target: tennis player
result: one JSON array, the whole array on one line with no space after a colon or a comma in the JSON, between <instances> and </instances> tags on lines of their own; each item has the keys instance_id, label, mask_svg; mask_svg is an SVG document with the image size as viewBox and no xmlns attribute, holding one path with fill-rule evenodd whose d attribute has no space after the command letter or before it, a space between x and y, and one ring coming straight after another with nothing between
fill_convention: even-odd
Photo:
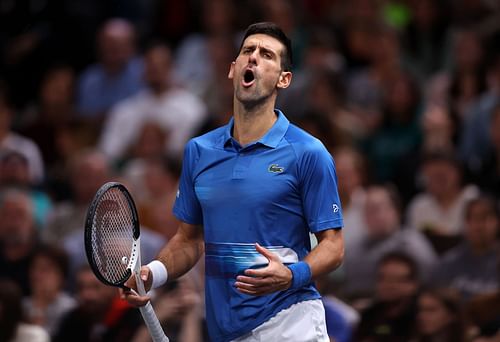
<instances>
[{"instance_id":1,"label":"tennis player","mask_svg":"<svg viewBox=\"0 0 500 342\"><path fill-rule=\"evenodd\" d=\"M290 41L278 26L272 23L256 23L247 28L237 59L230 65L229 75L234 87L234 112L229 124L189 141L185 149L182 174L173 213L181 222L177 233L160 253L157 259L141 269L141 277L146 283L146 288L156 288L170 279L177 278L192 268L201 256L205 252L206 284L206 317L211 341L329 341L326 330L324 309L313 283L314 277L330 272L340 265L343 258L342 214L333 159L320 141L290 123L282 112L274 108L278 92L290 85L292 78L291 66L292 58ZM125 292L123 297L136 307L146 304L150 297ZM318 245L311 251L309 232L316 234ZM128 285L134 287L134 281L130 278Z\"/></svg>"}]
</instances>

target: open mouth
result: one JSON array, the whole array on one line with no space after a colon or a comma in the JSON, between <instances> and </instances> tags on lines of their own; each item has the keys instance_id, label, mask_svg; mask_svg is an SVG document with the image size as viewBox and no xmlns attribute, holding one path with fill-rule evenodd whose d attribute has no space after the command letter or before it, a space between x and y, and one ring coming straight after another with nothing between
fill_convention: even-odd
<instances>
[{"instance_id":1,"label":"open mouth","mask_svg":"<svg viewBox=\"0 0 500 342\"><path fill-rule=\"evenodd\" d=\"M244 74L243 81L243 86L245 87L249 87L254 83L255 79L255 77L253 71L249 69L247 69Z\"/></svg>"}]
</instances>

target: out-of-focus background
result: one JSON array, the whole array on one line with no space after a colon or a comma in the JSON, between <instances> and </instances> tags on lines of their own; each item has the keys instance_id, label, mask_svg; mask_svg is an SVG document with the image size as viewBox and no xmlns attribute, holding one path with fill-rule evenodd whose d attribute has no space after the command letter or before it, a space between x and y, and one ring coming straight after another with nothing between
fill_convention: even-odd
<instances>
[{"instance_id":1,"label":"out-of-focus background","mask_svg":"<svg viewBox=\"0 0 500 342\"><path fill-rule=\"evenodd\" d=\"M227 78L230 62L236 57L244 28L255 21L272 21L280 25L293 40L294 72L292 86L278 95L278 106L291 120L323 141L335 159L345 221L346 257L341 269L317 281L326 309L329 333L333 341L500 341L500 301L499 195L500 191L500 2L496 0L190 0L0 0L0 341L145 341L149 339L137 311L117 298L116 291L100 284L86 265L83 243L83 222L87 207L98 187L110 179L126 183L137 202L143 227L143 262L149 262L177 229L171 211L181 167L183 147L188 139L226 123L232 112L232 84ZM154 305L172 340L193 342L207 340L203 308L203 265L155 294Z\"/></svg>"}]
</instances>

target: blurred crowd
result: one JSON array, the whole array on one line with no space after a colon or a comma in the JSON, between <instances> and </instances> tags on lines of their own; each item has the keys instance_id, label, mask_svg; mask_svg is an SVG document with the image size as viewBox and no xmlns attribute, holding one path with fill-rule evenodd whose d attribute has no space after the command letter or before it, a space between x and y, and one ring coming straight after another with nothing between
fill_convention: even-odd
<instances>
[{"instance_id":1,"label":"blurred crowd","mask_svg":"<svg viewBox=\"0 0 500 342\"><path fill-rule=\"evenodd\" d=\"M171 212L179 178L184 144L188 139L226 123L232 112L232 84L227 78L230 62L235 58L243 30L255 21L276 21L292 39L294 62L292 86L278 95L278 106L290 120L322 140L335 159L345 222L345 261L340 269L316 281L326 308L328 330L332 341L500 341L500 2L495 0L178 0L1 0L0 13L0 341L149 341L149 337L138 312L117 297L117 290L100 284L88 267L83 246L84 215L96 189L109 180L122 181L130 190L138 207L142 230L143 262L149 262L176 231L176 221ZM207 340L204 317L203 262L191 272L153 294L155 309L171 340L193 342Z\"/></svg>"}]
</instances>

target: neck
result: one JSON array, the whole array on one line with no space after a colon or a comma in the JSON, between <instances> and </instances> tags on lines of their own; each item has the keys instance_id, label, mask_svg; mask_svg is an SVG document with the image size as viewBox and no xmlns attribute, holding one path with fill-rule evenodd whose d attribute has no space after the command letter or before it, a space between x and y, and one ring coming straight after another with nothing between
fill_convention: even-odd
<instances>
[{"instance_id":1,"label":"neck","mask_svg":"<svg viewBox=\"0 0 500 342\"><path fill-rule=\"evenodd\" d=\"M276 121L277 117L274 111L274 101L269 101L253 106L246 106L240 102L235 100L233 109L234 111L234 121L233 136L235 140L239 142L239 144L243 146L259 139L271 128Z\"/></svg>"}]
</instances>

